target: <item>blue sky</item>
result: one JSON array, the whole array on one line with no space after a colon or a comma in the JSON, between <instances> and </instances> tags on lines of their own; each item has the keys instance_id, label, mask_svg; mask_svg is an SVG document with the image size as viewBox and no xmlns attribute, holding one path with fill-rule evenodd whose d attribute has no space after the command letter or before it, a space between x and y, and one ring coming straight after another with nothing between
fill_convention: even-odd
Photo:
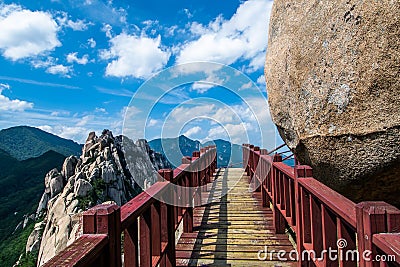
<instances>
[{"instance_id":1,"label":"blue sky","mask_svg":"<svg viewBox=\"0 0 400 267\"><path fill-rule=\"evenodd\" d=\"M150 139L181 134L204 141L219 137L241 143L248 141L266 147L273 147L276 141L275 130L269 116L263 71L267 43L269 15L272 7L272 1L264 0L236 1L200 1L196 0L174 1L149 0L143 1L57 0L39 1L0 1L0 129L18 125L31 125L78 142L84 142L88 132L93 130L98 132L105 128L111 129L115 134L126 133L133 139L145 137ZM144 86L145 82L164 69L196 61L213 62L229 66L240 71L241 75L249 78L248 83L237 84L227 83L226 67L195 70L202 73L196 81L158 92L150 86ZM151 113L144 111L146 101L152 101ZM272 136L267 140L260 140L260 134ZM163 95L161 99L153 99L159 93ZM168 85L168 81L164 81L160 86ZM171 79L158 75L159 79ZM236 94L242 90L245 96Z\"/></svg>"}]
</instances>

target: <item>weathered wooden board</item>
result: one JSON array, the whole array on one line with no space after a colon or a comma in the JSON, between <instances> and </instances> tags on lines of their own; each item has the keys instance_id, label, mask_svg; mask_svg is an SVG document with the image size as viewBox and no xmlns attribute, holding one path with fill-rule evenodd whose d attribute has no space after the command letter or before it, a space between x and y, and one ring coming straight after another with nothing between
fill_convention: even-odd
<instances>
[{"instance_id":1,"label":"weathered wooden board","mask_svg":"<svg viewBox=\"0 0 400 267\"><path fill-rule=\"evenodd\" d=\"M275 234L273 228L273 217L272 210L262 206L261 198L259 193L249 192L248 177L244 175L243 169L227 169L220 171L214 183L208 186L209 192L203 192L203 198L209 199L211 203L194 209L194 233L183 233L176 247L177 266L296 266L295 262L279 262L276 253L268 254L267 261L260 261L256 255L267 246L269 252L282 250L288 252L294 249L286 234Z\"/></svg>"}]
</instances>

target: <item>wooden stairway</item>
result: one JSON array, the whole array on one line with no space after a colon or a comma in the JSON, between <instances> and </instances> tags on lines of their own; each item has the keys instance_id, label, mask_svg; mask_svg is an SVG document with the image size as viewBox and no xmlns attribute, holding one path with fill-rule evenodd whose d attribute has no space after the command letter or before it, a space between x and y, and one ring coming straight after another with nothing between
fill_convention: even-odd
<instances>
[{"instance_id":1,"label":"wooden stairway","mask_svg":"<svg viewBox=\"0 0 400 267\"><path fill-rule=\"evenodd\" d=\"M295 262L282 262L277 259L277 253L273 253L271 259L269 253L266 261L260 261L257 256L259 250L264 250L266 245L269 251L276 251L283 250L288 252L294 249L286 234L275 234L272 225L272 209L262 207L260 193L253 193L249 191L248 177L242 168L229 168L218 170L213 183L209 184L208 190L204 193L203 197L208 197L210 203L194 210L194 233L183 233L176 247L177 266L295 266Z\"/></svg>"}]
</instances>

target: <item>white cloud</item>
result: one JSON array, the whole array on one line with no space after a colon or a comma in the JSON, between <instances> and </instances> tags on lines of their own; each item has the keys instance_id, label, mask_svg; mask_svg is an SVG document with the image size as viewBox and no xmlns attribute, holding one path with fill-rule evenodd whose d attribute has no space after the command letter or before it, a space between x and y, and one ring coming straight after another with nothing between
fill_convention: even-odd
<instances>
[{"instance_id":1,"label":"white cloud","mask_svg":"<svg viewBox=\"0 0 400 267\"><path fill-rule=\"evenodd\" d=\"M113 59L107 66L106 71L106 76L127 77L129 76L137 78L145 79L163 68L167 63L171 53L161 47L161 38L159 35L157 38L139 37L123 33L110 40L111 46L109 50L102 51L100 55L102 59L108 60Z\"/></svg>"},{"instance_id":2,"label":"white cloud","mask_svg":"<svg viewBox=\"0 0 400 267\"><path fill-rule=\"evenodd\" d=\"M31 65L35 68L48 68L48 67L56 65L56 59L50 56L45 59L40 58L32 60L31 63Z\"/></svg>"},{"instance_id":3,"label":"white cloud","mask_svg":"<svg viewBox=\"0 0 400 267\"><path fill-rule=\"evenodd\" d=\"M211 70L206 70L207 77L204 79L200 81L193 83L192 88L192 90L194 90L198 92L199 94L203 94L204 93L210 89L216 86L221 85L224 83L224 79L217 76L219 75L215 73Z\"/></svg>"},{"instance_id":4,"label":"white cloud","mask_svg":"<svg viewBox=\"0 0 400 267\"><path fill-rule=\"evenodd\" d=\"M252 0L244 2L240 5L236 12L229 20L225 20L220 16L205 26L196 22L192 23L190 29L193 34L200 36L198 39L189 42L183 45L180 53L177 58L178 63L201 61L212 61L229 65L240 60L249 60L250 62L247 71L253 71L261 69L264 64L268 34L268 24L270 11L272 7L272 1L266 0Z\"/></svg>"},{"instance_id":5,"label":"white cloud","mask_svg":"<svg viewBox=\"0 0 400 267\"><path fill-rule=\"evenodd\" d=\"M99 113L108 114L107 110L104 108L100 108L96 107L95 110L96 113Z\"/></svg>"},{"instance_id":6,"label":"white cloud","mask_svg":"<svg viewBox=\"0 0 400 267\"><path fill-rule=\"evenodd\" d=\"M0 110L3 111L17 111L21 112L33 108L34 104L30 102L24 101L17 99L12 100L2 94L3 90L11 89L9 88L11 87L7 84L0 84Z\"/></svg>"},{"instance_id":7,"label":"white cloud","mask_svg":"<svg viewBox=\"0 0 400 267\"><path fill-rule=\"evenodd\" d=\"M81 89L80 87L74 86L67 84L52 83L39 81L34 80L24 79L13 77L4 76L0 76L1 81L2 80L13 81L20 83L37 85L41 86L52 87L62 88L69 89Z\"/></svg>"},{"instance_id":8,"label":"white cloud","mask_svg":"<svg viewBox=\"0 0 400 267\"><path fill-rule=\"evenodd\" d=\"M96 86L95 87L97 90L98 91L102 93L107 94L118 96L122 96L131 98L134 94L133 92L127 89L121 88L116 89L112 89Z\"/></svg>"},{"instance_id":9,"label":"white cloud","mask_svg":"<svg viewBox=\"0 0 400 267\"><path fill-rule=\"evenodd\" d=\"M158 120L154 119L150 119L147 124L147 127L153 127L160 123Z\"/></svg>"},{"instance_id":10,"label":"white cloud","mask_svg":"<svg viewBox=\"0 0 400 267\"><path fill-rule=\"evenodd\" d=\"M210 89L216 86L215 84L205 82L199 81L201 82L197 82L193 83L192 88L192 90L197 91L197 93L202 94L206 92Z\"/></svg>"},{"instance_id":11,"label":"white cloud","mask_svg":"<svg viewBox=\"0 0 400 267\"><path fill-rule=\"evenodd\" d=\"M239 89L239 90L250 89L253 85L253 84L251 81L247 83L242 85Z\"/></svg>"},{"instance_id":12,"label":"white cloud","mask_svg":"<svg viewBox=\"0 0 400 267\"><path fill-rule=\"evenodd\" d=\"M101 30L104 32L105 32L106 36L111 39L112 37L112 26L109 24L104 24Z\"/></svg>"},{"instance_id":13,"label":"white cloud","mask_svg":"<svg viewBox=\"0 0 400 267\"><path fill-rule=\"evenodd\" d=\"M184 9L183 10L187 17L189 19L193 17L193 15L190 11L190 10L186 8Z\"/></svg>"},{"instance_id":14,"label":"white cloud","mask_svg":"<svg viewBox=\"0 0 400 267\"><path fill-rule=\"evenodd\" d=\"M51 74L64 76L65 77L70 78L69 72L70 74L71 70L72 72L71 67L59 64L57 65L51 66L47 68L46 72Z\"/></svg>"},{"instance_id":15,"label":"white cloud","mask_svg":"<svg viewBox=\"0 0 400 267\"><path fill-rule=\"evenodd\" d=\"M57 35L59 28L52 15L46 12L26 10L19 6L15 5L5 5L0 4L0 49L4 57L8 58L14 61L24 58L32 57L53 50L61 45Z\"/></svg>"},{"instance_id":16,"label":"white cloud","mask_svg":"<svg viewBox=\"0 0 400 267\"><path fill-rule=\"evenodd\" d=\"M94 116L92 115L86 115L88 116L84 116L78 121L79 122L75 125L81 127L87 125L89 122L94 120Z\"/></svg>"},{"instance_id":17,"label":"white cloud","mask_svg":"<svg viewBox=\"0 0 400 267\"><path fill-rule=\"evenodd\" d=\"M249 125L245 123L240 123L238 124L226 124L222 126L218 126L214 127L209 130L208 135L205 139L208 140L222 139L221 138L230 140L233 144L234 143L238 144L242 142L242 140L247 140L248 138L248 131L251 129L248 129Z\"/></svg>"},{"instance_id":18,"label":"white cloud","mask_svg":"<svg viewBox=\"0 0 400 267\"><path fill-rule=\"evenodd\" d=\"M196 126L194 127L193 127L189 129L184 133L182 134L185 135L186 137L190 137L188 138L192 137L201 132L202 129L200 128L202 127Z\"/></svg>"},{"instance_id":19,"label":"white cloud","mask_svg":"<svg viewBox=\"0 0 400 267\"><path fill-rule=\"evenodd\" d=\"M75 31L83 31L87 30L89 25L92 25L89 23L87 23L83 20L78 20L74 22L75 21L69 20L67 22L67 26L74 30Z\"/></svg>"},{"instance_id":20,"label":"white cloud","mask_svg":"<svg viewBox=\"0 0 400 267\"><path fill-rule=\"evenodd\" d=\"M81 58L80 59L77 55L79 54L76 52L74 52L67 55L67 62L69 63L73 63L75 62L81 65L85 65L87 64L89 60L89 56L86 54Z\"/></svg>"},{"instance_id":21,"label":"white cloud","mask_svg":"<svg viewBox=\"0 0 400 267\"><path fill-rule=\"evenodd\" d=\"M0 83L0 94L2 91L3 90L5 89L8 90L10 89L10 86L7 84Z\"/></svg>"},{"instance_id":22,"label":"white cloud","mask_svg":"<svg viewBox=\"0 0 400 267\"><path fill-rule=\"evenodd\" d=\"M88 44L91 48L95 48L97 43L96 42L93 38L89 38L91 39L88 39Z\"/></svg>"},{"instance_id":23,"label":"white cloud","mask_svg":"<svg viewBox=\"0 0 400 267\"><path fill-rule=\"evenodd\" d=\"M89 28L87 27L94 24L91 23L86 23L86 21L85 20L81 20L79 19L75 21L71 20L66 12L60 12L61 14L61 16L57 17L57 21L60 26L62 27L66 27L70 28L75 31L85 31Z\"/></svg>"},{"instance_id":24,"label":"white cloud","mask_svg":"<svg viewBox=\"0 0 400 267\"><path fill-rule=\"evenodd\" d=\"M60 116L69 116L70 114L70 112L68 111L54 111L49 115L57 117Z\"/></svg>"},{"instance_id":25,"label":"white cloud","mask_svg":"<svg viewBox=\"0 0 400 267\"><path fill-rule=\"evenodd\" d=\"M266 76L262 75L258 77L257 80L257 84L261 85L265 85L266 83L265 77Z\"/></svg>"},{"instance_id":26,"label":"white cloud","mask_svg":"<svg viewBox=\"0 0 400 267\"><path fill-rule=\"evenodd\" d=\"M165 36L173 36L175 32L178 28L178 26L177 25L173 25L173 26L165 28Z\"/></svg>"},{"instance_id":27,"label":"white cloud","mask_svg":"<svg viewBox=\"0 0 400 267\"><path fill-rule=\"evenodd\" d=\"M57 125L53 126L47 125L41 125L36 127L42 130L56 135L66 139L70 139L81 143L84 143L85 139L86 139L88 134L91 130L88 129L83 127L67 126Z\"/></svg>"}]
</instances>

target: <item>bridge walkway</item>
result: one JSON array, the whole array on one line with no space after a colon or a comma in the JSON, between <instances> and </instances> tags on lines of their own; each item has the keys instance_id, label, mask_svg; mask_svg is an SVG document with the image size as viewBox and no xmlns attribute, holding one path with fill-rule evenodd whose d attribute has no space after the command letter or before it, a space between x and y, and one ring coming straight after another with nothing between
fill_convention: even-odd
<instances>
[{"instance_id":1,"label":"bridge walkway","mask_svg":"<svg viewBox=\"0 0 400 267\"><path fill-rule=\"evenodd\" d=\"M274 234L272 212L270 208L262 207L261 194L257 192L251 193L249 189L248 177L242 168L219 169L214 178L214 182L209 184L207 192L203 192L203 196L208 198L208 204L194 209L194 233L183 233L176 247L177 266L295 266L295 262L282 262L277 259L277 251L284 250L288 254L294 248L287 234ZM258 256L258 250L265 250L266 246L268 251L275 251L272 255L268 253L266 261L259 261ZM264 252L261 256L265 256Z\"/></svg>"}]
</instances>

